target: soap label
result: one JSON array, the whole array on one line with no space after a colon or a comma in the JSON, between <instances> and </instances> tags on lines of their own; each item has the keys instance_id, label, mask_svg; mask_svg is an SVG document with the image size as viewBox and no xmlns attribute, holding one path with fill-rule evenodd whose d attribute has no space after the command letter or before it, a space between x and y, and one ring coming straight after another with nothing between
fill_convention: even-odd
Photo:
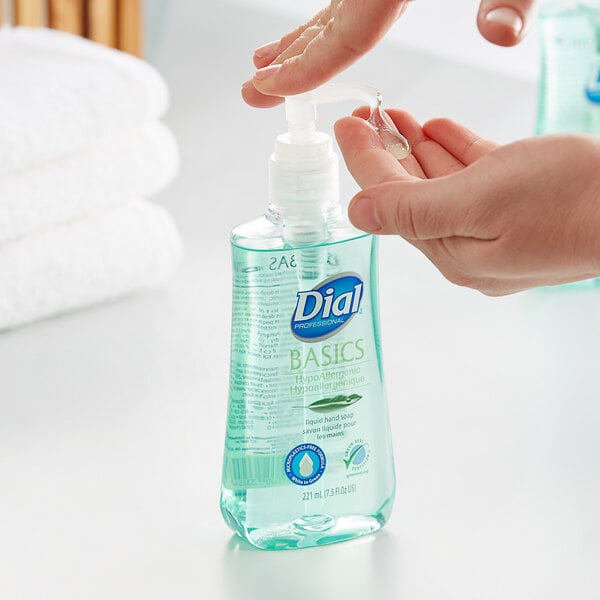
<instances>
[{"instance_id":1,"label":"soap label","mask_svg":"<svg viewBox=\"0 0 600 600\"><path fill-rule=\"evenodd\" d=\"M258 489L284 485L296 500L306 491L322 499L335 496L350 500L362 485L366 496L376 491L369 482L373 467L387 451L385 432L380 432L374 416L385 410L377 343L373 330L374 314L371 269L371 239L365 238L337 247L322 247L280 252L254 253L233 246L234 262L230 389L224 470L224 482L228 489Z\"/></svg>"},{"instance_id":2,"label":"soap label","mask_svg":"<svg viewBox=\"0 0 600 600\"><path fill-rule=\"evenodd\" d=\"M338 333L360 310L364 284L359 274L348 272L331 277L319 283L312 290L298 291L296 303L290 326L294 337L304 342L312 342L321 341Z\"/></svg>"}]
</instances>

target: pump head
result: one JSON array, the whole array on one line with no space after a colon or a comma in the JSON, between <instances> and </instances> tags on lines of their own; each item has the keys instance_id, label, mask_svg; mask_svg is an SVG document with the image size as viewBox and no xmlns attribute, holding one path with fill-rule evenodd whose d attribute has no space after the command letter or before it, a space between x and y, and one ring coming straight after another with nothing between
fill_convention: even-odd
<instances>
[{"instance_id":1,"label":"pump head","mask_svg":"<svg viewBox=\"0 0 600 600\"><path fill-rule=\"evenodd\" d=\"M368 121L379 136L387 150L398 159L406 158L410 153L409 145L381 106L382 96L376 88L360 84L329 84L310 92L286 97L285 103L288 132L278 136L275 145L275 150L270 159L269 171L271 211L280 215L289 238L307 240L322 236L322 232L330 224L340 219L342 213L339 195L338 157L333 151L331 136L316 130L316 105L348 100L355 100L368 103L372 109Z\"/></svg>"},{"instance_id":2,"label":"pump head","mask_svg":"<svg viewBox=\"0 0 600 600\"><path fill-rule=\"evenodd\" d=\"M410 147L408 142L382 108L382 97L380 92L372 86L361 84L346 84L336 83L327 85L307 93L286 97L285 101L286 113L291 143L301 144L310 142L316 132L316 105L339 102L347 100L357 100L369 104L371 111L368 121L380 137L387 150L398 159L406 158L410 153Z\"/></svg>"}]
</instances>

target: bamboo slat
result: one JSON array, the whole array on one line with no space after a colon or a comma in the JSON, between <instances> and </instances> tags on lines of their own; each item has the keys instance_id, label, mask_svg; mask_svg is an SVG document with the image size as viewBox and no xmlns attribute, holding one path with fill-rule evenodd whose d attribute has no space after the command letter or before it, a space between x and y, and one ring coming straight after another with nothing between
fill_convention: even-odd
<instances>
[{"instance_id":1,"label":"bamboo slat","mask_svg":"<svg viewBox=\"0 0 600 600\"><path fill-rule=\"evenodd\" d=\"M14 24L17 25L37 27L45 26L47 19L45 7L45 2L42 0L13 0L13 16ZM3 3L0 0L0 9Z\"/></svg>"},{"instance_id":2,"label":"bamboo slat","mask_svg":"<svg viewBox=\"0 0 600 600\"><path fill-rule=\"evenodd\" d=\"M49 0L49 21L50 27L79 35L84 35L85 31L84 12L84 0Z\"/></svg>"},{"instance_id":3,"label":"bamboo slat","mask_svg":"<svg viewBox=\"0 0 600 600\"><path fill-rule=\"evenodd\" d=\"M87 36L93 40L111 47L117 47L117 0L87 0L87 12L86 16L87 28Z\"/></svg>"},{"instance_id":4,"label":"bamboo slat","mask_svg":"<svg viewBox=\"0 0 600 600\"><path fill-rule=\"evenodd\" d=\"M117 5L117 9L118 15L117 19L118 23L118 48L137 56L142 56L142 0L118 0Z\"/></svg>"}]
</instances>

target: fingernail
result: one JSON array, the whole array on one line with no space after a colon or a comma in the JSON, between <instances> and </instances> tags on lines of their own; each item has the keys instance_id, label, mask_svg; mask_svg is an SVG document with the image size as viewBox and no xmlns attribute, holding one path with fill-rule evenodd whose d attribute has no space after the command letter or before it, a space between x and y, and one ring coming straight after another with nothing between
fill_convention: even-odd
<instances>
[{"instance_id":1,"label":"fingernail","mask_svg":"<svg viewBox=\"0 0 600 600\"><path fill-rule=\"evenodd\" d=\"M377 216L375 204L371 198L363 197L353 201L349 209L349 213L351 213L351 220L359 228L369 232L375 233L381 230L382 228Z\"/></svg>"},{"instance_id":2,"label":"fingernail","mask_svg":"<svg viewBox=\"0 0 600 600\"><path fill-rule=\"evenodd\" d=\"M241 89L241 94L244 99L246 99L246 97L249 91L253 86L251 82L246 82L242 84Z\"/></svg>"},{"instance_id":3,"label":"fingernail","mask_svg":"<svg viewBox=\"0 0 600 600\"><path fill-rule=\"evenodd\" d=\"M265 80L275 75L281 68L281 64L274 65L270 65L261 69L257 70L254 77L260 81Z\"/></svg>"},{"instance_id":4,"label":"fingernail","mask_svg":"<svg viewBox=\"0 0 600 600\"><path fill-rule=\"evenodd\" d=\"M514 33L518 35L522 31L523 25L522 19L516 11L507 7L499 7L489 11L484 17L485 21L506 26L512 29Z\"/></svg>"},{"instance_id":5,"label":"fingernail","mask_svg":"<svg viewBox=\"0 0 600 600\"><path fill-rule=\"evenodd\" d=\"M277 40L272 42L271 42L259 47L254 50L254 55L259 58L264 58L274 52L281 41Z\"/></svg>"}]
</instances>

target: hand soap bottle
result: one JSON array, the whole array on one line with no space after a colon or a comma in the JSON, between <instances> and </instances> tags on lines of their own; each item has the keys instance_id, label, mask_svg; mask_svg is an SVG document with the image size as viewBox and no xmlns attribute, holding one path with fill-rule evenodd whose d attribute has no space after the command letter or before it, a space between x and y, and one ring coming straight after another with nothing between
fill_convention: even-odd
<instances>
[{"instance_id":1,"label":"hand soap bottle","mask_svg":"<svg viewBox=\"0 0 600 600\"><path fill-rule=\"evenodd\" d=\"M541 66L538 92L538 104L536 134L579 132L600 134L600 0L553 0L541 6L538 19L540 34ZM547 288L551 290L593 288L600 285L598 278Z\"/></svg>"},{"instance_id":2,"label":"hand soap bottle","mask_svg":"<svg viewBox=\"0 0 600 600\"><path fill-rule=\"evenodd\" d=\"M600 0L554 0L541 7L539 17L541 64L538 97L537 134L568 132L583 132L598 133L598 100L600 61Z\"/></svg>"},{"instance_id":3,"label":"hand soap bottle","mask_svg":"<svg viewBox=\"0 0 600 600\"><path fill-rule=\"evenodd\" d=\"M338 160L329 135L315 131L316 104L351 98L371 101L371 122L395 155L409 154L407 145L380 107L381 99L375 89L366 86L328 85L313 92L286 98L286 114L290 131L277 137L269 165L270 203L265 216L235 228L232 233L233 293L231 340L230 389L220 506L226 523L255 547L272 550L311 547L350 539L379 530L390 517L395 487L392 447L383 383L379 326L375 237L353 228L344 215L338 193Z\"/></svg>"}]
</instances>

